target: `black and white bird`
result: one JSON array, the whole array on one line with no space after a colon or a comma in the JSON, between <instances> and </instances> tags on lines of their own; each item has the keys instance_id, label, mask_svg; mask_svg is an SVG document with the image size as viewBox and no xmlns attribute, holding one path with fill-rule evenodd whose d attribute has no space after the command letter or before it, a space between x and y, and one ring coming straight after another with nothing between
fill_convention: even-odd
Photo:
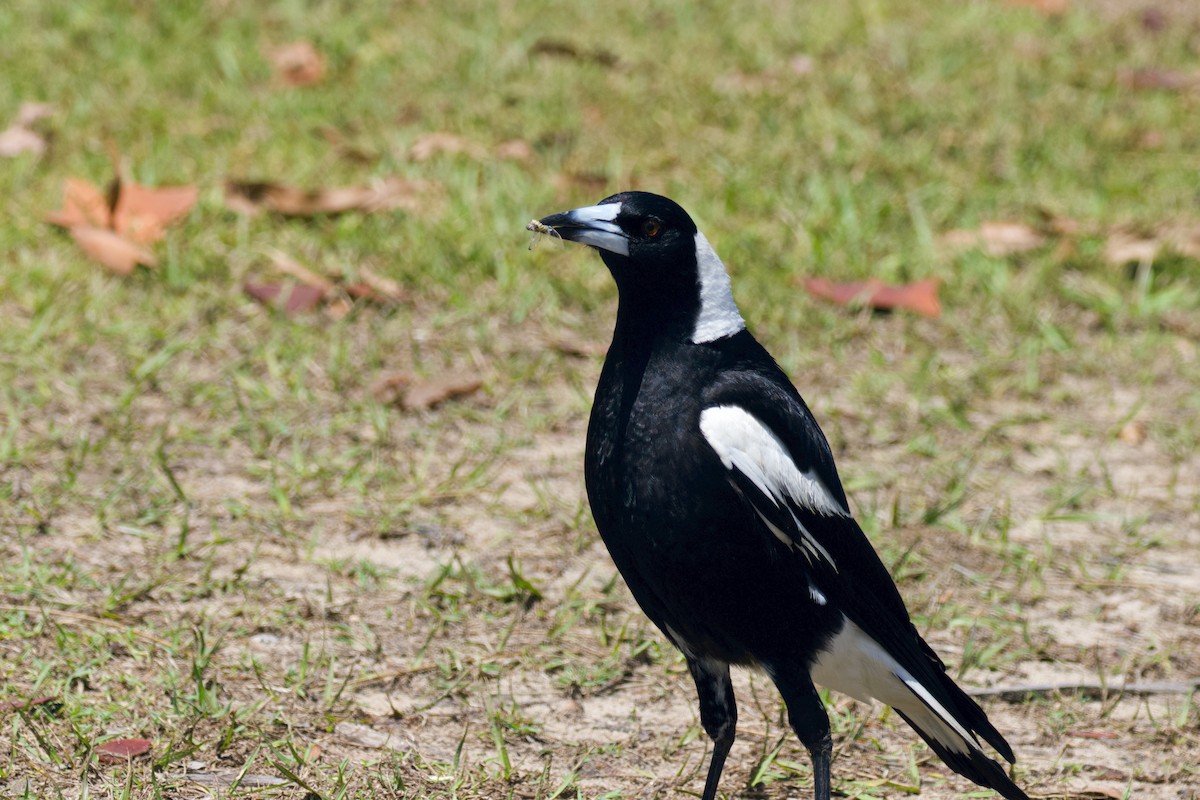
<instances>
[{"instance_id":1,"label":"black and white bird","mask_svg":"<svg viewBox=\"0 0 1200 800\"><path fill-rule=\"evenodd\" d=\"M751 336L735 303L725 266L687 213L671 199L645 192L624 192L594 205L548 216L529 227L596 248L618 285L619 303L613 339L597 387L587 435L585 462L586 488L597 527L615 563L644 612L685 657L698 692L701 722L714 744L702 799L714 800L723 766L735 737L736 705L729 672L731 664L762 668L780 691L795 733L811 755L816 800L830 798L831 732L817 684L868 702L872 697L893 707L954 771L1013 800L1028 800L1001 765L984 753L980 738L1011 763L1013 751L980 707L949 678L943 663L916 630L892 578L852 516L827 441L799 393L768 352Z\"/></svg>"}]
</instances>

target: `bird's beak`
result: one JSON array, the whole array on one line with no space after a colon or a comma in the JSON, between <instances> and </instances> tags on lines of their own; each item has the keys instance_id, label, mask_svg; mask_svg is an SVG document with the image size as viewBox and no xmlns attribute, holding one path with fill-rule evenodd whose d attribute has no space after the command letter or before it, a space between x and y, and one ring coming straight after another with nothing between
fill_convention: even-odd
<instances>
[{"instance_id":1,"label":"bird's beak","mask_svg":"<svg viewBox=\"0 0 1200 800\"><path fill-rule=\"evenodd\" d=\"M615 221L621 210L621 203L609 203L600 205L584 207L548 216L538 221L541 226L552 231L564 240L574 241L625 256L629 256L629 238Z\"/></svg>"}]
</instances>

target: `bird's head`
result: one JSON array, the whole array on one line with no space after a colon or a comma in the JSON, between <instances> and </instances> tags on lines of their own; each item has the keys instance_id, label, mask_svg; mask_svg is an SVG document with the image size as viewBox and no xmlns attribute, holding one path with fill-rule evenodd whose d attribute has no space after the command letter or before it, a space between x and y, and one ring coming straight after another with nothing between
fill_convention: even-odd
<instances>
[{"instance_id":1,"label":"bird's head","mask_svg":"<svg viewBox=\"0 0 1200 800\"><path fill-rule=\"evenodd\" d=\"M729 279L723 264L686 211L671 199L647 192L630 191L613 195L593 205L551 215L537 221L544 233L548 228L559 237L596 248L615 279L624 303L668 316L674 311L689 319L691 341L705 342L733 334L745 328L731 294Z\"/></svg>"},{"instance_id":2,"label":"bird's head","mask_svg":"<svg viewBox=\"0 0 1200 800\"><path fill-rule=\"evenodd\" d=\"M624 270L638 264L644 268L683 265L695 257L694 238L698 230L687 212L671 199L646 192L623 192L608 197L596 204L552 215L539 221L565 240L574 241L597 248L611 269Z\"/></svg>"}]
</instances>

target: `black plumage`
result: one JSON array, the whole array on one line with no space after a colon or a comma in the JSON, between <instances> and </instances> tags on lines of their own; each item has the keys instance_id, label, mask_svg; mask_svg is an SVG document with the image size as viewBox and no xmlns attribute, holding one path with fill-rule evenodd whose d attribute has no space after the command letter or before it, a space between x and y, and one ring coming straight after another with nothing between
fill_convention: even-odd
<instances>
[{"instance_id":1,"label":"black plumage","mask_svg":"<svg viewBox=\"0 0 1200 800\"><path fill-rule=\"evenodd\" d=\"M618 284L619 305L613 339L600 378L589 423L585 460L586 488L597 527L615 563L644 612L684 654L697 687L702 723L715 744L702 798L713 800L736 727L736 706L728 671L731 664L765 669L783 695L792 727L812 757L816 800L830 797L830 724L813 682L865 699L873 697L894 706L953 770L1014 800L1027 797L979 744L979 736L1010 762L1014 753L980 708L949 677L942 662L916 631L894 582L851 515L827 441L794 385L744 326L720 260L684 210L666 197L627 191L592 206L550 216L533 225L596 248Z\"/></svg>"}]
</instances>

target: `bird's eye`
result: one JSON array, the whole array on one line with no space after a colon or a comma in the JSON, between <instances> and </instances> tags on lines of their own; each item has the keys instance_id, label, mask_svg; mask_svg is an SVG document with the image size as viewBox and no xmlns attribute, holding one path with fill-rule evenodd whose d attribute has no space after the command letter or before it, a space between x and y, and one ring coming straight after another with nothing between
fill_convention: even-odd
<instances>
[{"instance_id":1,"label":"bird's eye","mask_svg":"<svg viewBox=\"0 0 1200 800\"><path fill-rule=\"evenodd\" d=\"M661 225L657 220L649 219L642 224L643 233L647 236L651 238L657 237L661 231Z\"/></svg>"}]
</instances>

